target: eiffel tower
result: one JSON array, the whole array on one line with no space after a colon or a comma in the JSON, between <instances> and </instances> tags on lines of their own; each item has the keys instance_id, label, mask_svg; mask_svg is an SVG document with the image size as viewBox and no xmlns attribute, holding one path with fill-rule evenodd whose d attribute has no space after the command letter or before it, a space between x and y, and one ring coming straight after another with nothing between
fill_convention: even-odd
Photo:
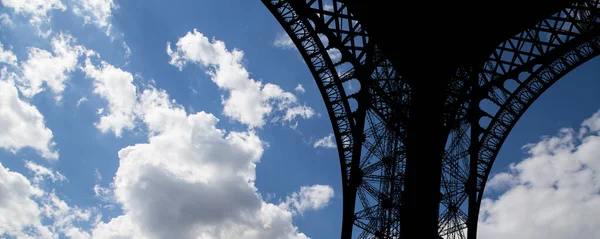
<instances>
[{"instance_id":1,"label":"eiffel tower","mask_svg":"<svg viewBox=\"0 0 600 239\"><path fill-rule=\"evenodd\" d=\"M476 238L479 212L487 179L500 148L515 124L532 103L561 77L600 53L600 0L460 1L456 2L326 0L262 0L298 48L318 86L330 118L338 149L343 188L342 239Z\"/></svg>"}]
</instances>

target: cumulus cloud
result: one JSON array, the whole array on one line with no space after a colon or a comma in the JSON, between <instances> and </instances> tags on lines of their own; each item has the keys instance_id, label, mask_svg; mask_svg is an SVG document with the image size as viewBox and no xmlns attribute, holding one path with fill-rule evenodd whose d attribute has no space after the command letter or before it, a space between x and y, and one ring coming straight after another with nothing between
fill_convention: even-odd
<instances>
[{"instance_id":1,"label":"cumulus cloud","mask_svg":"<svg viewBox=\"0 0 600 239\"><path fill-rule=\"evenodd\" d=\"M0 199L0 235L28 238L171 238L308 238L293 225L292 216L307 210L316 210L326 206L333 195L331 187L320 185L305 187L288 197L284 204L265 203L254 184L256 174L255 170L264 150L264 144L253 129L242 132L230 132L217 128L218 118L206 112L189 114L162 90L147 85L141 92L134 86L132 74L103 61L95 65L91 58L97 54L75 44L75 40L68 35L61 34L52 40L52 52L30 47L28 60L19 65L22 76L3 68L0 84L0 146L13 150L28 146L37 149L44 157L57 158L59 153L52 151L52 132L44 126L42 116L36 108L19 99L19 92L28 99L49 87L58 98L65 87L65 82L72 71L79 69L94 82L94 92L108 102L108 106L99 111L102 116L96 126L103 131L113 131L118 137L124 129L132 129L138 119L148 131L148 142L129 146L119 151L119 167L109 188L96 185L93 189L96 196L104 200L121 204L124 214L105 222L95 221L93 212L69 205L53 192L43 190L44 182L57 182L67 179L61 174L31 161L26 161L26 166L33 174L31 181L20 174L0 166L0 190L9 190L11 197ZM208 44L219 52L218 61L209 59L214 81L221 87L229 90L230 96L223 104L230 116L245 105L235 105L247 99L252 107L267 108L265 116L275 110L286 112L286 118L309 117L313 109L299 105L294 95L273 84L263 84L249 78L248 73L241 64L242 51L228 51L214 42ZM91 232L75 226L83 222L93 223ZM84 66L78 67L78 58L85 54L87 57ZM240 119L250 112L237 113ZM14 62L11 57L5 57L5 62ZM21 189L20 194L11 192Z\"/></svg>"},{"instance_id":2,"label":"cumulus cloud","mask_svg":"<svg viewBox=\"0 0 600 239\"><path fill-rule=\"evenodd\" d=\"M290 211L295 214L301 214L307 210L315 210L323 208L328 205L329 201L334 195L334 191L332 187L328 185L315 185L311 186L305 186L301 187L299 192L295 192L290 196L286 197L286 200L280 204L280 207Z\"/></svg>"},{"instance_id":3,"label":"cumulus cloud","mask_svg":"<svg viewBox=\"0 0 600 239\"><path fill-rule=\"evenodd\" d=\"M80 227L76 226L83 223L92 224L92 225L97 223L98 218L93 218L94 214L91 210L86 209L82 209L76 206L70 206L63 200L58 197L54 191L46 192L38 199L38 205L43 217L53 222L45 226L55 235L51 238L55 238L59 235L63 235L63 237L78 239L84 239L91 238L90 233Z\"/></svg>"},{"instance_id":4,"label":"cumulus cloud","mask_svg":"<svg viewBox=\"0 0 600 239\"><path fill-rule=\"evenodd\" d=\"M105 223L100 223L93 232L93 237L106 238L163 238L167 237L182 238L264 238L308 238L292 225L292 207L298 211L320 208L327 204L333 192L329 187L320 185L304 188L289 198L289 208L264 202L254 186L255 177L255 168L264 150L263 143L253 131L243 132L228 132L217 128L218 119L211 114L204 112L187 114L182 106L174 103L165 91L150 86L139 94L140 116L149 131L148 142L127 147L119 151L120 164L114 179L114 195L117 202L121 204L125 213Z\"/></svg>"},{"instance_id":5,"label":"cumulus cloud","mask_svg":"<svg viewBox=\"0 0 600 239\"><path fill-rule=\"evenodd\" d=\"M58 197L53 191L49 192L43 190L39 184L43 181L43 177L32 183L22 174L12 171L6 168L0 162L0 195L4 195L0 199L0 235L18 238L41 238L45 239L56 238L61 235L71 238L90 238L90 234L75 226L78 223L90 221L92 215L91 211L69 206L66 202ZM35 175L58 175L47 168L41 169L38 164L33 166Z\"/></svg>"},{"instance_id":6,"label":"cumulus cloud","mask_svg":"<svg viewBox=\"0 0 600 239\"><path fill-rule=\"evenodd\" d=\"M600 172L600 117L600 111L584 121L580 129L563 129L556 135L542 138L540 142L526 146L528 157L521 162L510 165L510 171L495 175L490 181L490 191L501 192L500 196L496 198L486 198L482 203L478 233L480 238L526 238L530 239L577 238L596 238L600 224L600 178L597 176Z\"/></svg>"},{"instance_id":7,"label":"cumulus cloud","mask_svg":"<svg viewBox=\"0 0 600 239\"><path fill-rule=\"evenodd\" d=\"M336 144L335 142L333 133L329 134L329 135L319 139L314 143L313 147L315 148L319 147L328 148L336 148Z\"/></svg>"},{"instance_id":8,"label":"cumulus cloud","mask_svg":"<svg viewBox=\"0 0 600 239\"><path fill-rule=\"evenodd\" d=\"M17 58L15 54L10 50L4 49L4 47L2 43L0 41L0 63L3 63L14 66L17 64Z\"/></svg>"},{"instance_id":9,"label":"cumulus cloud","mask_svg":"<svg viewBox=\"0 0 600 239\"><path fill-rule=\"evenodd\" d=\"M111 0L80 0L74 2L72 10L77 15L83 18L85 24L93 24L104 31L108 37L112 28L111 18L112 16L112 10L119 7Z\"/></svg>"},{"instance_id":10,"label":"cumulus cloud","mask_svg":"<svg viewBox=\"0 0 600 239\"><path fill-rule=\"evenodd\" d=\"M52 53L43 49L32 47L28 48L28 58L24 61L18 62L16 56L12 51L6 49L0 42L0 63L7 64L0 72L0 89L1 93L0 114L2 118L0 122L0 146L14 153L23 147L30 147L36 150L43 157L50 159L58 159L58 152L53 149L55 144L52 140L53 136L52 131L45 126L44 118L34 105L29 104L26 100L47 89L51 90L58 103L62 98L62 93L71 74L76 68L78 57L84 54L94 53L77 44L75 38L68 34L60 33L51 40Z\"/></svg>"},{"instance_id":11,"label":"cumulus cloud","mask_svg":"<svg viewBox=\"0 0 600 239\"><path fill-rule=\"evenodd\" d=\"M43 195L43 191L32 186L25 176L13 171L7 170L0 162L0 192L2 196L0 199L0 236L5 234L20 238L28 238L25 230L27 226L35 229L40 237L47 238L51 237L51 233L49 229L43 226L40 221L41 212L36 202L31 197Z\"/></svg>"},{"instance_id":12,"label":"cumulus cloud","mask_svg":"<svg viewBox=\"0 0 600 239\"><path fill-rule=\"evenodd\" d=\"M66 6L59 0L2 0L2 4L6 7L12 8L15 11L13 12L25 15L31 17L30 20L33 23L48 22L50 18L48 15L49 12L56 9L62 11L66 10Z\"/></svg>"},{"instance_id":13,"label":"cumulus cloud","mask_svg":"<svg viewBox=\"0 0 600 239\"><path fill-rule=\"evenodd\" d=\"M310 118L315 115L315 114L314 110L310 107L306 106L296 106L287 109L283 118L283 120L290 122L294 119L299 116L302 118L306 119Z\"/></svg>"},{"instance_id":14,"label":"cumulus cloud","mask_svg":"<svg viewBox=\"0 0 600 239\"><path fill-rule=\"evenodd\" d=\"M49 13L54 10L66 11L66 6L59 0L1 0L1 2L5 7L12 8L15 13L22 15L29 18L29 23L37 27L40 34L45 37L50 34L50 29L45 33L41 31L41 24L49 22L51 18Z\"/></svg>"},{"instance_id":15,"label":"cumulus cloud","mask_svg":"<svg viewBox=\"0 0 600 239\"><path fill-rule=\"evenodd\" d=\"M264 151L264 144L254 130L228 132L217 127L218 119L213 115L202 111L189 115L183 107L170 98L166 91L147 85L138 90L133 83L131 74L104 62L95 66L89 57L82 69L88 78L94 79L97 88L100 83L105 90L95 90L95 94L103 91L104 98L109 101L109 112L126 112L119 115L126 115L124 122L134 122L123 128L134 127L135 122L141 123L148 132L148 142L130 146L119 150L119 167L109 188L98 185L93 188L96 196L106 202L119 204L125 213L106 222L99 222L90 233L93 238L198 238L308 238L293 225L292 216L307 210L316 210L326 206L333 195L331 187L323 185L303 187L300 192L293 193L284 203L278 205L265 202L254 185L256 177L255 169ZM199 45L215 51L210 57L199 53L195 57L205 59L197 64L217 64L212 75L218 85L244 92L243 86L257 86L259 96L269 100L268 107L283 109L297 107L295 96L276 85L260 83L248 78L248 72L240 65L241 53L227 51L222 43L210 43L206 40L207 45ZM180 62L182 67L185 62L181 60L185 51L180 50L176 53L170 50L175 66ZM303 110L295 110L288 114L294 115ZM123 105L110 105L118 102Z\"/></svg>"},{"instance_id":16,"label":"cumulus cloud","mask_svg":"<svg viewBox=\"0 0 600 239\"><path fill-rule=\"evenodd\" d=\"M231 50L227 49L224 42L216 40L210 40L196 29L188 33L177 41L175 50L171 49L171 44L167 42L167 53L171 57L170 64L177 67L181 70L187 63L194 63L208 68L207 73L218 87L228 91L229 95L223 98L222 102L224 106L223 113L229 117L247 125L251 128L262 127L265 123L265 118L275 111L282 111L291 117L299 116L307 119L314 115L310 107L293 108L298 106L296 95L283 90L277 85L269 83L264 84L251 78L247 70L242 64L243 52L237 49ZM287 113L292 108L292 112Z\"/></svg>"},{"instance_id":17,"label":"cumulus cloud","mask_svg":"<svg viewBox=\"0 0 600 239\"><path fill-rule=\"evenodd\" d=\"M135 110L137 102L136 88L133 84L133 75L106 62L101 61L99 65L94 65L88 56L82 69L87 78L93 79L94 83L94 88L93 92L103 98L108 102L108 110L100 112L102 115L99 122L94 125L103 132L113 131L116 137L120 137L124 129L130 130L134 128L136 119Z\"/></svg>"},{"instance_id":18,"label":"cumulus cloud","mask_svg":"<svg viewBox=\"0 0 600 239\"><path fill-rule=\"evenodd\" d=\"M596 112L593 116L583 121L582 125L585 127L580 130L580 132L583 134L587 133L589 131L600 131L600 112Z\"/></svg>"},{"instance_id":19,"label":"cumulus cloud","mask_svg":"<svg viewBox=\"0 0 600 239\"><path fill-rule=\"evenodd\" d=\"M94 196L98 198L102 201L108 203L110 203L114 201L112 191L110 188L101 186L100 184L95 184L93 188L94 194Z\"/></svg>"},{"instance_id":20,"label":"cumulus cloud","mask_svg":"<svg viewBox=\"0 0 600 239\"><path fill-rule=\"evenodd\" d=\"M18 77L19 88L23 95L30 98L41 92L45 89L44 85L51 89L54 94L57 101L61 99L61 95L65 88L65 84L71 74L76 68L78 61L78 57L86 52L85 48L76 44L76 39L68 34L61 33L52 39L51 42L53 54L43 49L32 47L28 49L28 59L21 63L22 77Z\"/></svg>"},{"instance_id":21,"label":"cumulus cloud","mask_svg":"<svg viewBox=\"0 0 600 239\"><path fill-rule=\"evenodd\" d=\"M44 118L36 107L20 99L18 91L15 85L15 79L18 78L16 74L4 68L0 72L0 147L8 150L14 153L23 148L28 147L35 149L42 157L50 159L58 159L58 151L54 150L53 132L45 126Z\"/></svg>"},{"instance_id":22,"label":"cumulus cloud","mask_svg":"<svg viewBox=\"0 0 600 239\"><path fill-rule=\"evenodd\" d=\"M31 161L26 161L25 167L34 173L34 175L33 182L37 184L47 179L51 180L53 182L66 180L66 177L62 174L60 172L56 172L48 168Z\"/></svg>"}]
</instances>

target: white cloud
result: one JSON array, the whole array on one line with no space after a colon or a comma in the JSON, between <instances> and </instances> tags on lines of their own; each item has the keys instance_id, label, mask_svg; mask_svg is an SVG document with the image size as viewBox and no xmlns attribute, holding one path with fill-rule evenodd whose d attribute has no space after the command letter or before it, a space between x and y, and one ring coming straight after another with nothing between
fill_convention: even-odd
<instances>
[{"instance_id":1,"label":"white cloud","mask_svg":"<svg viewBox=\"0 0 600 239\"><path fill-rule=\"evenodd\" d=\"M45 179L49 179L53 182L60 181L65 181L66 177L59 172L55 172L50 169L43 166L35 163L31 161L26 161L25 167L34 173L34 175L33 182L37 184L45 180Z\"/></svg>"},{"instance_id":2,"label":"white cloud","mask_svg":"<svg viewBox=\"0 0 600 239\"><path fill-rule=\"evenodd\" d=\"M14 12L20 14L24 16L29 17L29 22L33 25L38 28L38 33L45 37L51 33L49 29L46 33L42 32L40 28L42 23L48 23L51 17L48 13L54 10L58 10L65 11L67 7L59 0L1 0L2 5L6 7L12 8Z\"/></svg>"},{"instance_id":3,"label":"white cloud","mask_svg":"<svg viewBox=\"0 0 600 239\"><path fill-rule=\"evenodd\" d=\"M125 41L122 41L122 47L124 48L125 52L125 58L127 59L131 56L132 52L131 49Z\"/></svg>"},{"instance_id":4,"label":"white cloud","mask_svg":"<svg viewBox=\"0 0 600 239\"><path fill-rule=\"evenodd\" d=\"M9 65L16 66L17 62L17 58L15 54L9 49L10 50L5 50L3 45L0 41L0 63L5 63Z\"/></svg>"},{"instance_id":5,"label":"white cloud","mask_svg":"<svg viewBox=\"0 0 600 239\"><path fill-rule=\"evenodd\" d=\"M274 46L283 49L294 49L296 48L292 40L289 36L289 35L284 32L279 32L281 33L278 33L273 43Z\"/></svg>"},{"instance_id":6,"label":"white cloud","mask_svg":"<svg viewBox=\"0 0 600 239\"><path fill-rule=\"evenodd\" d=\"M14 27L14 23L13 22L10 18L8 14L4 13L1 13L0 16L0 26L13 27Z\"/></svg>"},{"instance_id":7,"label":"white cloud","mask_svg":"<svg viewBox=\"0 0 600 239\"><path fill-rule=\"evenodd\" d=\"M323 208L328 205L329 201L334 195L334 191L332 187L328 185L317 185L310 186L302 186L299 192L295 192L290 196L286 197L285 201L278 205L286 210L290 210L295 214L301 214L307 210L315 210Z\"/></svg>"},{"instance_id":8,"label":"white cloud","mask_svg":"<svg viewBox=\"0 0 600 239\"><path fill-rule=\"evenodd\" d=\"M51 219L52 223L51 225L47 225L55 235L53 238L56 238L56 235L63 235L69 238L78 239L86 239L91 238L89 233L75 225L83 222L94 223L92 220L93 213L89 210L84 210L77 207L70 207L65 201L61 199L53 192L45 192L43 196L39 200L39 206L43 216L46 218Z\"/></svg>"},{"instance_id":9,"label":"white cloud","mask_svg":"<svg viewBox=\"0 0 600 239\"><path fill-rule=\"evenodd\" d=\"M21 238L41 238L45 239L56 238L61 234L70 238L90 238L89 234L74 225L79 222L84 222L89 221L92 214L90 211L69 206L53 192L47 192L41 189L39 185L40 181L35 181L32 185L27 178L17 172L11 171L0 164L0 195L4 195L0 199L0 235ZM38 171L47 176L50 174L56 175L53 171Z\"/></svg>"},{"instance_id":10,"label":"white cloud","mask_svg":"<svg viewBox=\"0 0 600 239\"><path fill-rule=\"evenodd\" d=\"M86 77L94 80L94 88L93 92L108 101L108 112L103 110L98 112L99 114L106 113L102 115L99 122L95 123L96 127L103 132L113 131L116 137L120 137L122 133L123 129L131 130L135 126L134 122L136 118L135 113L135 108L137 103L136 94L136 89L133 83L133 75L101 60L100 66L93 65L90 58L88 57L82 70L85 73Z\"/></svg>"},{"instance_id":11,"label":"white cloud","mask_svg":"<svg viewBox=\"0 0 600 239\"><path fill-rule=\"evenodd\" d=\"M19 88L23 95L30 98L44 90L44 84L50 88L55 95L56 100L60 101L62 92L64 91L66 82L78 63L78 57L87 51L84 47L75 44L76 39L70 35L61 33L56 37L51 40L53 54L45 50L33 47L28 49L28 59L21 63L21 67L23 76L18 78L18 82Z\"/></svg>"},{"instance_id":12,"label":"white cloud","mask_svg":"<svg viewBox=\"0 0 600 239\"><path fill-rule=\"evenodd\" d=\"M204 67L209 67L207 74L211 76L212 81L217 84L219 88L229 91L229 95L223 98L222 102L224 106L223 113L227 116L247 125L251 128L262 127L265 123L265 118L275 111L288 111L298 105L296 96L289 92L284 91L277 85L269 83L264 84L251 78L247 70L242 64L243 52L237 49L230 51L226 48L224 41L210 40L195 29L177 41L175 52L171 48L171 44L167 42L167 53L171 57L170 64L177 67L181 70L187 63L195 63ZM290 117L301 116L308 118L314 115L309 113L295 113L301 109L295 108L293 112L287 113Z\"/></svg>"},{"instance_id":13,"label":"white cloud","mask_svg":"<svg viewBox=\"0 0 600 239\"><path fill-rule=\"evenodd\" d=\"M600 177L596 176L600 173L600 127L600 112L584 121L580 130L568 129L562 129L559 134L549 137L544 137L540 142L527 146L529 156L521 162L510 166L510 171L498 174L491 179L489 191L505 191L497 198L486 198L482 203L478 233L480 238L527 238L531 239L578 238L597 238L597 230L600 226Z\"/></svg>"},{"instance_id":14,"label":"white cloud","mask_svg":"<svg viewBox=\"0 0 600 239\"><path fill-rule=\"evenodd\" d=\"M76 103L76 107L78 107L83 103L89 100L84 96L85 97L80 98Z\"/></svg>"},{"instance_id":15,"label":"white cloud","mask_svg":"<svg viewBox=\"0 0 600 239\"><path fill-rule=\"evenodd\" d=\"M93 229L92 238L113 239L130 239L145 238L137 225L132 222L131 217L123 215L111 219L110 223L100 223Z\"/></svg>"},{"instance_id":16,"label":"white cloud","mask_svg":"<svg viewBox=\"0 0 600 239\"><path fill-rule=\"evenodd\" d=\"M198 238L308 238L303 234L298 232L292 223L292 212L274 204L263 202L254 185L256 166L264 150L263 143L253 131L243 132L227 132L216 127L218 120L214 115L203 112L188 115L182 106L174 103L165 92L150 86L139 95L140 107L140 117L149 130L149 142L126 147L118 152L120 164L114 179L114 198L121 204L125 214L112 219L107 223L100 223L93 232L94 238ZM333 193L327 186L306 187L291 197L290 203L296 210L315 209L323 207Z\"/></svg>"},{"instance_id":17,"label":"white cloud","mask_svg":"<svg viewBox=\"0 0 600 239\"><path fill-rule=\"evenodd\" d=\"M93 188L94 194L94 196L106 204L104 207L112 207L115 201L112 188L104 187L99 184L95 184Z\"/></svg>"},{"instance_id":18,"label":"white cloud","mask_svg":"<svg viewBox=\"0 0 600 239\"><path fill-rule=\"evenodd\" d=\"M96 197L99 197L104 200L106 198L110 196L112 192L110 188L102 187L101 185L97 184L95 184L93 188L94 193Z\"/></svg>"},{"instance_id":19,"label":"white cloud","mask_svg":"<svg viewBox=\"0 0 600 239\"><path fill-rule=\"evenodd\" d=\"M283 118L283 120L288 121L288 122L292 120L298 116L302 117L300 118L308 119L315 115L315 113L313 109L307 106L296 106L287 109L285 114Z\"/></svg>"},{"instance_id":20,"label":"white cloud","mask_svg":"<svg viewBox=\"0 0 600 239\"><path fill-rule=\"evenodd\" d=\"M338 49L334 48L330 48L332 49L328 49L327 52L331 60L335 63L336 63L340 60L342 56L341 52Z\"/></svg>"},{"instance_id":21,"label":"white cloud","mask_svg":"<svg viewBox=\"0 0 600 239\"><path fill-rule=\"evenodd\" d=\"M600 112L596 112L593 116L583 121L582 125L586 127L584 129L583 127L582 133L587 133L588 130L595 131L600 131Z\"/></svg>"},{"instance_id":22,"label":"white cloud","mask_svg":"<svg viewBox=\"0 0 600 239\"><path fill-rule=\"evenodd\" d=\"M14 81L17 76L12 72L8 72L5 68L0 71L0 147L15 153L21 148L30 147L34 149L43 157L50 159L58 159L58 152L52 149L55 144L52 140L53 136L52 131L45 126L44 118L36 107L20 99Z\"/></svg>"},{"instance_id":23,"label":"white cloud","mask_svg":"<svg viewBox=\"0 0 600 239\"><path fill-rule=\"evenodd\" d=\"M48 12L52 10L66 10L66 6L59 0L2 0L2 4L6 7L10 7L17 13L30 16L31 17L30 21L33 23L48 22L50 17L48 16Z\"/></svg>"},{"instance_id":24,"label":"white cloud","mask_svg":"<svg viewBox=\"0 0 600 239\"><path fill-rule=\"evenodd\" d=\"M26 177L16 172L8 170L0 163L0 194L3 195L0 199L0 235L6 234L10 236L21 238L33 237L35 235L27 235L25 231L27 227L34 228L40 238L50 238L52 234L50 230L42 225L40 221L41 213L36 202L31 197L43 195L43 191L32 186Z\"/></svg>"},{"instance_id":25,"label":"white cloud","mask_svg":"<svg viewBox=\"0 0 600 239\"><path fill-rule=\"evenodd\" d=\"M308 238L293 225L292 218L295 213L324 207L333 193L316 187L306 187L291 195L288 208L263 201L254 184L256 166L264 150L264 144L252 129L246 132L227 132L216 127L218 120L215 116L204 112L189 114L163 91L150 86L141 92L136 91L131 74L102 61L96 65L92 64L91 51L76 45L77 50L72 64L64 64L63 71L52 71L55 81L63 83L78 61L78 57L85 53L88 57L81 70L94 81L94 92L108 101L108 109L96 125L102 131L112 130L120 136L122 129L132 129L137 118L144 123L149 133L148 143L132 145L119 151L120 164L111 187L103 187L98 184L93 188L95 195L103 200L119 203L125 213L107 222L98 222L90 233L73 226L82 222L90 222L93 213L67 204L52 191L46 192L40 188L44 180L55 181L63 180L65 176L28 160L26 167L34 173L33 185L23 175L19 188L26 189L25 185L29 185L31 190L18 196L19 203L28 203L27 207L20 205L0 203L0 211L3 205L9 205L11 210L31 210L30 216L20 221L10 221L0 213L0 234L25 236L32 227L36 231L29 237L40 238L52 238L62 236L77 238L156 238L174 237L179 238L286 238ZM218 85L229 87L231 98L240 100L257 99L260 106L273 110L285 111L299 106L294 95L284 91L277 85L260 83L248 78L248 73L241 64L242 55L240 51L228 52L223 43L219 57L220 62L212 64L214 80ZM17 88L12 81L19 80L24 91L29 91L30 97L42 91L44 83L57 94L65 90L46 80L35 85L30 78L7 73L4 69L1 91L11 90L12 95L2 93L0 97L19 100ZM243 86L256 86L249 93L254 94L258 92L257 98L244 98L245 90ZM46 51L45 59L61 56L56 46L61 44L53 43L54 55ZM300 110L295 109L288 114L303 116ZM37 136L31 143L44 138L33 134L22 134ZM37 120L43 122L43 117L32 107L37 113ZM236 98L236 93L241 93L242 98ZM31 66L38 65L28 61ZM1 116L0 123L6 118ZM27 122L19 119L18 123Z\"/></svg>"},{"instance_id":26,"label":"white cloud","mask_svg":"<svg viewBox=\"0 0 600 239\"><path fill-rule=\"evenodd\" d=\"M85 24L93 23L95 25L99 28L102 29L107 36L110 36L110 32L112 28L111 18L112 16L112 10L119 7L111 0L79 0L74 3L72 10L75 14L83 18Z\"/></svg>"},{"instance_id":27,"label":"white cloud","mask_svg":"<svg viewBox=\"0 0 600 239\"><path fill-rule=\"evenodd\" d=\"M332 133L327 136L317 140L314 144L314 148L320 147L327 148L336 148L336 144L334 139L334 135Z\"/></svg>"},{"instance_id":28,"label":"white cloud","mask_svg":"<svg viewBox=\"0 0 600 239\"><path fill-rule=\"evenodd\" d=\"M116 202L113 191L114 186L112 183L109 188L101 185L102 177L101 172L97 169L95 169L94 174L95 179L96 183L92 189L94 193L94 197L101 201L101 207L107 209L112 210L115 206Z\"/></svg>"},{"instance_id":29,"label":"white cloud","mask_svg":"<svg viewBox=\"0 0 600 239\"><path fill-rule=\"evenodd\" d=\"M315 210L325 206L333 192L329 187L321 185L305 188L289 197L289 208L264 202L254 185L256 166L264 150L264 144L252 129L246 132L227 132L216 127L219 120L211 114L203 112L189 114L164 91L148 85L141 91L136 90L129 74L104 62L101 67L93 66L88 58L83 71L90 75L101 75L104 68L119 73L105 79L122 79L111 83L120 87L106 87L108 92L114 92L118 89L128 89L117 96L128 95L127 106L115 107L130 109L132 119L139 118L148 131L148 142L127 147L119 151L120 164L109 189L98 184L94 188L94 193L104 201L116 202L122 207L124 214L108 221L99 223L92 231L93 238L195 238L199 237L212 238L308 238L292 224L292 215L310 209ZM258 86L259 96L269 101L267 106L279 109L286 109L296 102L295 96L276 85L257 82L248 78L248 74L241 64L241 51L228 52L224 46L215 47L207 41L210 50L221 51L216 60L225 61L213 75L216 84L244 91L235 84ZM175 65L180 61L182 67L185 63L179 56L185 52L169 52ZM207 61L214 63L215 58L206 57L204 63L208 65ZM226 75L228 70L233 70L233 77ZM109 99L118 97L114 95L105 97ZM90 77L97 80L101 77ZM200 58L207 56L199 54Z\"/></svg>"},{"instance_id":30,"label":"white cloud","mask_svg":"<svg viewBox=\"0 0 600 239\"><path fill-rule=\"evenodd\" d=\"M295 91L301 93L305 93L305 91L304 87L300 84L298 84L295 89Z\"/></svg>"}]
</instances>

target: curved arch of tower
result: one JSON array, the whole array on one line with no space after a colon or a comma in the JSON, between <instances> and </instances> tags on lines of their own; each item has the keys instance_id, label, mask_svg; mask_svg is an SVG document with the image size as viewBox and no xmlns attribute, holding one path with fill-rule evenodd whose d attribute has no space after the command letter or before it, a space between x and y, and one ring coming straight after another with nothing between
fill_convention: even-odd
<instances>
[{"instance_id":1,"label":"curved arch of tower","mask_svg":"<svg viewBox=\"0 0 600 239\"><path fill-rule=\"evenodd\" d=\"M488 23L499 28L484 37L458 30L465 34L462 39L448 40L447 46L433 46L414 40L385 38L386 31L408 38L401 30L410 28L403 25L391 29L402 17L382 15L390 10L378 1L336 0L262 0L298 48L317 84L327 109L338 147L343 191L342 239L435 238L476 238L479 210L487 180L498 152L514 125L534 101L558 80L573 69L600 54L600 0L559 1L549 4L540 0L535 14L524 15L527 11L513 11L512 21L498 22L496 16L489 16ZM439 54L456 61L420 63L432 54ZM411 28L417 33L428 34L417 29L429 27L422 23ZM460 20L448 20L440 12L439 18L455 24ZM472 38L482 42L481 47L473 47ZM411 49L422 53L410 53L405 49ZM506 5L519 3L509 0Z\"/></svg>"}]
</instances>

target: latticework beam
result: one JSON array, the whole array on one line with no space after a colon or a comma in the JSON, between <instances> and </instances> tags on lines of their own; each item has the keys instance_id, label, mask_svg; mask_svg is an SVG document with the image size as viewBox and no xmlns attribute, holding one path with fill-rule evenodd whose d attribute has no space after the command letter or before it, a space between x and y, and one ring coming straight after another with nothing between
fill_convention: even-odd
<instances>
[{"instance_id":1,"label":"latticework beam","mask_svg":"<svg viewBox=\"0 0 600 239\"><path fill-rule=\"evenodd\" d=\"M334 0L262 0L283 27L301 53L318 86L328 111L336 139L340 161L344 204L343 209L342 238L399 238L405 184L407 131L411 117L411 103L416 89L399 74L368 34L342 1ZM445 129L439 134L447 134L448 141L442 163L438 226L438 234L444 238L475 238L479 209L486 181L499 150L510 131L527 108L551 85L570 71L600 53L599 0L575 1L572 6L552 15L501 43L486 61L456 69L456 75L450 78L443 94L445 106L442 110Z\"/></svg>"}]
</instances>

